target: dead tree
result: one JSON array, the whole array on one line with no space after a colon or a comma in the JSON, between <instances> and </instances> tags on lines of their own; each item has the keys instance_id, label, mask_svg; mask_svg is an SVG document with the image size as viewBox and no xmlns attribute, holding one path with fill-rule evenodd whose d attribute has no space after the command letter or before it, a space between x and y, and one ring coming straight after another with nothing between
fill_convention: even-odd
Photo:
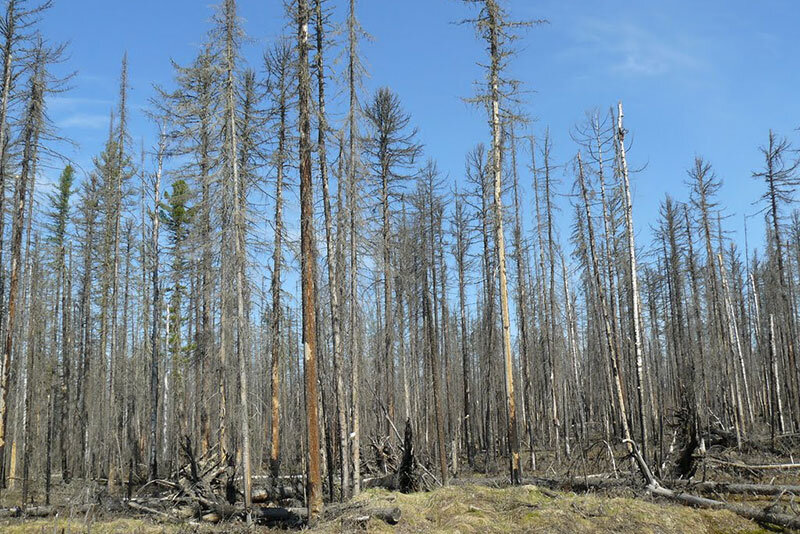
<instances>
[{"instance_id":1,"label":"dead tree","mask_svg":"<svg viewBox=\"0 0 800 534\"><path fill-rule=\"evenodd\" d=\"M592 274L594 278L594 289L599 302L603 325L607 352L610 362L611 382L613 383L616 396L619 419L622 427L623 440L630 443L630 431L625 396L623 388L624 381L621 376L621 372L618 352L612 338L610 313L603 288L598 257L596 250L594 228L590 206L588 189L586 183L581 155L577 155L577 177L585 212L585 221L587 225Z\"/></svg>"},{"instance_id":2,"label":"dead tree","mask_svg":"<svg viewBox=\"0 0 800 534\"><path fill-rule=\"evenodd\" d=\"M165 146L165 139L162 131L157 156L157 167L154 184L154 200L152 212L152 239L151 244L152 266L151 276L152 284L152 307L150 379L150 405L149 476L150 480L158 479L158 465L157 442L158 420L159 381L160 309L159 260L159 228L160 224L159 207L161 202L160 192Z\"/></svg>"},{"instance_id":3,"label":"dead tree","mask_svg":"<svg viewBox=\"0 0 800 534\"><path fill-rule=\"evenodd\" d=\"M320 470L320 448L318 408L316 346L317 342L315 273L316 251L313 221L314 220L310 127L310 77L308 59L308 27L310 16L307 0L298 0L297 5L296 22L298 30L297 37L299 109L299 134L301 218L302 296L303 320L303 341L307 430L308 466L307 470L308 484L307 495L308 501L309 521L314 522L322 510L322 486Z\"/></svg>"},{"instance_id":4,"label":"dead tree","mask_svg":"<svg viewBox=\"0 0 800 534\"><path fill-rule=\"evenodd\" d=\"M35 157L38 147L39 136L43 128L45 83L44 57L35 63L35 69L30 78L22 135L23 149L20 173L17 178L14 197L11 242L9 297L6 313L6 335L3 349L2 368L2 377L0 377L0 459L4 459L7 430L10 363L15 331L16 307L19 290L19 281L21 265L22 239L25 222L25 211L29 185L33 178L33 169L35 165Z\"/></svg>"},{"instance_id":5,"label":"dead tree","mask_svg":"<svg viewBox=\"0 0 800 534\"><path fill-rule=\"evenodd\" d=\"M291 51L287 44L278 44L267 57L267 65L277 118L277 145L273 160L276 170L273 229L274 235L273 246L271 292L272 304L271 327L271 354L270 363L271 423L269 431L270 441L269 463L272 476L278 476L280 464L280 372L282 345L281 317L282 313L281 296L282 291L283 243L283 198L284 180L288 159L288 148L287 143L290 81L291 77Z\"/></svg>"},{"instance_id":6,"label":"dead tree","mask_svg":"<svg viewBox=\"0 0 800 534\"><path fill-rule=\"evenodd\" d=\"M625 141L626 130L623 125L623 112L622 103L619 101L617 109L617 123L615 133L615 148L617 152L618 169L623 189L625 221L628 246L628 263L631 287L630 294L631 325L634 334L633 339L637 378L636 385L639 404L639 419L642 447L642 454L646 459L649 448L646 415L646 406L644 388L644 367L643 346L641 330L641 306L638 283L638 273L633 225L632 204Z\"/></svg>"}]
</instances>

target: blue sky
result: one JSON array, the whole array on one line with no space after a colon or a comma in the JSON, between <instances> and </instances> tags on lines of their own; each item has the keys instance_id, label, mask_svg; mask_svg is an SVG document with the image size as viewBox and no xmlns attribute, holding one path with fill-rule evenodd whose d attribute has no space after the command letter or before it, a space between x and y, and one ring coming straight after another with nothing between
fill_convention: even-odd
<instances>
[{"instance_id":1,"label":"blue sky","mask_svg":"<svg viewBox=\"0 0 800 534\"><path fill-rule=\"evenodd\" d=\"M763 189L749 175L762 164L757 147L766 141L770 127L796 141L800 117L797 23L800 18L800 4L786 0L745 1L731 0L640 2L573 0L508 0L508 10L520 19L546 18L550 23L524 33L511 71L531 91L527 111L538 120L531 128L538 135L550 127L556 164L567 162L578 150L568 134L588 109L606 109L621 99L625 104L626 126L632 132L631 167L646 167L634 177L635 215L640 246L647 246L660 202L667 191L679 200L687 199L686 172L696 154L708 158L725 184L720 197L742 244L742 216L758 210L753 204ZM213 5L205 0L141 0L134 2L99 0L57 0L42 28L49 39L70 41L70 59L63 69L78 71L71 91L50 102L50 115L65 136L77 142L79 148L63 150L84 169L89 169L92 155L99 153L108 128L108 113L116 102L120 59L125 51L129 54L133 137L152 147L154 128L141 116L155 84L171 85L171 58L184 65L196 53L207 32ZM465 153L488 135L484 113L460 100L473 94L472 82L482 74L475 62L485 55L471 28L453 23L470 15L470 10L457 0L359 0L358 16L373 40L362 45L369 77L365 82L365 95L383 84L395 89L418 128L427 153L452 180L462 179ZM283 8L280 0L239 0L240 12L251 40L244 53L253 68L260 69L261 51L284 30ZM750 221L750 245L761 243L762 222L756 217ZM567 200L561 200L565 217L559 232L564 240L569 236ZM572 179L565 169L557 171L563 193L569 190ZM340 21L345 0L333 0Z\"/></svg>"}]
</instances>

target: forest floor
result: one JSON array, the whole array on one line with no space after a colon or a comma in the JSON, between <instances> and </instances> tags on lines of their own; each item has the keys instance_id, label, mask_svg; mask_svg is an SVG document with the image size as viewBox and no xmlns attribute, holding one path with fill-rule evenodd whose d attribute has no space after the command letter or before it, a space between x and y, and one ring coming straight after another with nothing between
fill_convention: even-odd
<instances>
[{"instance_id":1,"label":"forest floor","mask_svg":"<svg viewBox=\"0 0 800 534\"><path fill-rule=\"evenodd\" d=\"M517 533L522 532L567 533L749 534L770 532L728 511L699 510L660 501L645 500L631 496L615 496L607 494L579 494L550 490L531 485L501 488L470 484L405 495L378 489L367 490L332 517L326 517L315 527L304 532L327 534L358 532L406 534L419 533ZM24 521L17 519L0 520L0 531L7 534L80 533L111 534L170 534L246 532L246 527L241 523L203 525L159 523L149 518L116 517L112 514L90 517L82 515L74 517L59 517ZM364 524L357 519L365 507L398 507L402 512L402 520L393 527L375 518ZM253 527L254 532L273 532L267 527Z\"/></svg>"},{"instance_id":2,"label":"forest floor","mask_svg":"<svg viewBox=\"0 0 800 534\"><path fill-rule=\"evenodd\" d=\"M527 485L511 487L503 476L473 474L452 478L449 486L431 491L405 494L375 488L367 490L348 503L328 506L323 517L314 527L302 532L325 534L360 532L404 534L421 533L559 533L748 534L782 532L777 528L761 526L729 511L693 508L649 495L639 474L632 471L632 465L621 450L613 454L601 444L576 454L568 461L558 460L545 450L537 452L538 470L525 472ZM102 481L85 482L73 480L68 486L55 479L51 500L59 511L58 515L38 519L0 518L0 534L207 534L281 531L260 526L248 529L241 521L211 524L195 520L180 523L125 508L118 499L110 498ZM800 484L800 471L796 467L775 469L777 465L796 461L800 453L800 436L795 436L778 450L754 445L738 450L728 447L713 447L698 467L693 481L795 485ZM800 515L800 494L782 492L778 497L766 495L705 493L708 497L761 510L768 510L796 517ZM377 518L365 519L366 510L399 508L402 517L397 525L390 525ZM19 505L20 495L19 488L0 493L0 510ZM695 494L696 488L661 479L663 485ZM42 488L34 487L32 500L40 504L44 501ZM579 483L593 481L593 492L580 491ZM502 465L495 465L488 472L501 472ZM87 503L97 502L87 510Z\"/></svg>"}]
</instances>

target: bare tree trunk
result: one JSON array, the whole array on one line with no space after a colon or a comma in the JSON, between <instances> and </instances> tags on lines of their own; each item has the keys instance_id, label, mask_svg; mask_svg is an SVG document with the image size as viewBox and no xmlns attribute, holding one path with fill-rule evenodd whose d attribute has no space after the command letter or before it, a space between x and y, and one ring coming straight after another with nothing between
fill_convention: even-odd
<instances>
[{"instance_id":1,"label":"bare tree trunk","mask_svg":"<svg viewBox=\"0 0 800 534\"><path fill-rule=\"evenodd\" d=\"M118 332L118 302L119 280L120 236L121 221L123 208L122 198L125 167L125 151L127 107L127 53L124 53L122 61L120 84L119 118L117 147L116 192L116 207L113 234L113 262L111 298L110 362L109 385L109 398L110 402L108 428L116 443L120 442L120 436L114 423L115 415L114 408L118 407L116 387L118 358L117 336ZM108 448L107 460L108 464L108 489L113 493L121 457L113 458L113 446Z\"/></svg>"},{"instance_id":2,"label":"bare tree trunk","mask_svg":"<svg viewBox=\"0 0 800 534\"><path fill-rule=\"evenodd\" d=\"M352 383L351 385L352 437L351 447L353 468L352 477L352 491L354 496L360 493L360 402L359 398L360 382L360 350L356 325L358 304L358 236L356 229L358 218L358 189L357 180L358 174L356 145L358 136L356 119L357 107L356 84L357 72L357 23L355 17L355 0L349 0L348 34L348 69L349 91L349 137L348 196L350 216L350 319L351 339L350 343Z\"/></svg>"},{"instance_id":3,"label":"bare tree trunk","mask_svg":"<svg viewBox=\"0 0 800 534\"><path fill-rule=\"evenodd\" d=\"M510 455L510 474L512 484L519 484L521 480L521 473L516 415L516 405L513 378L513 357L511 349L510 322L508 299L508 286L506 276L505 238L503 228L502 187L502 147L500 117L500 72L501 56L499 45L500 22L497 18L499 8L493 0L487 0L487 8L489 21L491 66L490 71L490 121L492 129L492 168L494 187L494 209L496 249L498 264L505 377L506 400L508 415L508 443Z\"/></svg>"},{"instance_id":4,"label":"bare tree trunk","mask_svg":"<svg viewBox=\"0 0 800 534\"><path fill-rule=\"evenodd\" d=\"M5 271L3 259L4 244L6 175L7 147L8 143L7 136L8 107L11 96L13 56L13 52L17 19L17 0L8 0L3 30L5 40L3 48L3 65L2 92L0 96L0 336L8 328L6 323L7 315L2 308L5 304ZM0 364L0 488L6 488L5 465L6 430L7 410L6 402L2 397L9 385L10 371L8 367L11 362L4 357Z\"/></svg>"},{"instance_id":5,"label":"bare tree trunk","mask_svg":"<svg viewBox=\"0 0 800 534\"><path fill-rule=\"evenodd\" d=\"M21 263L22 241L28 185L32 178L32 170L35 165L35 155L37 150L38 138L42 125L44 98L44 87L42 58L38 57L31 79L31 84L22 136L24 143L21 168L16 187L12 229L9 299L6 314L6 337L3 351L2 366L2 376L0 380L0 460L4 459L7 429L10 362L15 330L16 302L19 291L19 274ZM38 55L42 52L39 48Z\"/></svg>"},{"instance_id":6,"label":"bare tree trunk","mask_svg":"<svg viewBox=\"0 0 800 534\"><path fill-rule=\"evenodd\" d=\"M547 324L546 328L548 344L548 355L551 411L555 439L554 448L558 458L560 454L560 437L561 425L558 408L558 390L559 376L557 372L558 361L556 357L556 328L555 323L557 310L555 292L555 243L553 227L553 209L552 202L550 152L551 143L550 143L549 130L546 135L543 149L545 170L544 176L545 190L544 195L546 215L547 241L549 271L547 279L548 285L548 293L546 313Z\"/></svg>"},{"instance_id":7,"label":"bare tree trunk","mask_svg":"<svg viewBox=\"0 0 800 534\"><path fill-rule=\"evenodd\" d=\"M623 125L623 112L622 103L619 101L617 111L616 144L624 193L626 230L628 241L628 259L631 281L630 303L632 316L631 320L634 336L634 346L637 376L637 397L638 395L641 441L641 453L645 459L649 451L649 445L646 420L646 406L644 390L643 356L641 326L641 308L638 284L638 276L632 213L632 204L628 168L626 156L625 139L626 130Z\"/></svg>"},{"instance_id":8,"label":"bare tree trunk","mask_svg":"<svg viewBox=\"0 0 800 534\"><path fill-rule=\"evenodd\" d=\"M623 439L628 445L629 452L632 451L630 430L628 424L627 412L622 378L620 374L619 359L612 336L610 315L601 279L599 262L596 251L594 232L587 188L585 182L582 160L579 152L578 157L578 179L584 204L592 266L592 272L594 276L594 283L603 318L604 336L610 361L610 368L617 398L617 403L623 434Z\"/></svg>"},{"instance_id":9,"label":"bare tree trunk","mask_svg":"<svg viewBox=\"0 0 800 534\"><path fill-rule=\"evenodd\" d=\"M722 256L719 253L717 257L721 274L723 294L723 300L726 310L731 347L734 356L738 361L743 383L745 402L747 406L748 422L752 425L754 418L752 406L743 353L734 309L731 301L730 290L728 286L727 275ZM738 381L738 370L737 373L737 383Z\"/></svg>"},{"instance_id":10,"label":"bare tree trunk","mask_svg":"<svg viewBox=\"0 0 800 534\"><path fill-rule=\"evenodd\" d=\"M302 293L303 311L303 337L306 404L308 457L308 486L307 490L309 521L313 523L322 511L322 485L320 471L320 449L317 380L316 343L316 303L315 270L316 257L313 222L314 216L310 132L310 80L308 60L308 35L309 11L306 0L298 0L297 10L299 79L299 120L300 136L299 143L300 165Z\"/></svg>"},{"instance_id":11,"label":"bare tree trunk","mask_svg":"<svg viewBox=\"0 0 800 534\"><path fill-rule=\"evenodd\" d=\"M459 301L459 313L461 336L463 396L464 408L463 424L464 440L469 466L473 467L474 463L472 410L471 385L472 367L468 344L465 283L466 257L468 250L466 219L463 213L463 202L460 195L456 192L455 207L456 244L455 248L458 273Z\"/></svg>"},{"instance_id":12,"label":"bare tree trunk","mask_svg":"<svg viewBox=\"0 0 800 534\"><path fill-rule=\"evenodd\" d=\"M280 465L280 368L282 346L282 334L281 330L282 318L281 296L282 288L281 276L283 260L282 255L283 219L283 186L287 151L286 142L287 128L286 119L288 110L286 100L288 59L281 55L275 59L280 63L274 66L279 69L277 104L279 117L278 131L277 166L275 193L274 241L273 250L273 268L271 285L272 303L270 381L271 401L270 457L270 469L273 476L278 477Z\"/></svg>"},{"instance_id":13,"label":"bare tree trunk","mask_svg":"<svg viewBox=\"0 0 800 534\"><path fill-rule=\"evenodd\" d=\"M322 183L328 275L333 355L333 366L335 385L336 411L341 463L340 468L341 502L347 499L347 486L349 478L349 457L347 453L347 429L345 393L342 366L341 309L339 300L340 290L339 284L340 268L339 256L340 244L334 245L333 225L328 176L326 141L328 126L325 108L325 70L323 54L324 48L324 22L322 13L321 0L315 0L316 44L317 44L316 59L318 90L318 143L320 174ZM344 180L344 159L343 148L340 143L338 181Z\"/></svg>"},{"instance_id":14,"label":"bare tree trunk","mask_svg":"<svg viewBox=\"0 0 800 534\"><path fill-rule=\"evenodd\" d=\"M780 381L778 371L778 366L776 354L774 315L770 313L769 329L769 352L771 369L773 386L774 411L778 414L778 429L782 434L785 430L784 415L780 390ZM774 437L774 424L772 432Z\"/></svg>"},{"instance_id":15,"label":"bare tree trunk","mask_svg":"<svg viewBox=\"0 0 800 534\"><path fill-rule=\"evenodd\" d=\"M159 378L159 341L160 307L159 266L159 232L160 218L159 214L161 178L165 145L165 139L162 131L159 146L157 168L154 187L154 204L152 216L153 220L152 239L152 271L151 275L152 289L151 357L150 366L150 428L149 475L150 481L158 478L157 438L158 416Z\"/></svg>"},{"instance_id":16,"label":"bare tree trunk","mask_svg":"<svg viewBox=\"0 0 800 534\"><path fill-rule=\"evenodd\" d=\"M447 465L446 445L444 433L444 419L440 381L440 370L437 337L434 330L432 302L429 292L427 272L428 266L423 261L423 284L422 291L424 319L429 352L430 356L431 374L433 387L434 405L436 424L436 431L438 451L438 458L442 484L446 486L448 474Z\"/></svg>"},{"instance_id":17,"label":"bare tree trunk","mask_svg":"<svg viewBox=\"0 0 800 534\"><path fill-rule=\"evenodd\" d=\"M30 478L30 471L35 435L32 431L32 425L37 383L33 382L34 377L45 373L38 368L39 359L35 356L41 350L38 341L37 324L40 311L36 302L39 298L38 289L38 281L41 277L39 255L34 251L35 258L31 258L30 246L26 258L28 274L29 296L27 324L25 336L27 341L25 372L27 376L25 383L24 394L25 412L28 416L24 418L23 436L22 505L26 506L29 498ZM31 177L35 177L35 164ZM32 197L29 202L30 207L34 201ZM35 248L38 248L38 235ZM28 215L30 223L31 212ZM37 158L34 154L34 163ZM33 193L33 184L31 193Z\"/></svg>"},{"instance_id":18,"label":"bare tree trunk","mask_svg":"<svg viewBox=\"0 0 800 534\"><path fill-rule=\"evenodd\" d=\"M531 386L528 337L528 298L526 292L525 270L524 263L527 253L522 244L522 224L520 210L520 200L518 184L518 174L516 156L516 141L512 129L510 142L511 146L514 201L514 257L516 265L517 282L516 286L517 292L517 324L520 347L520 365L522 369L523 391L523 409L525 416L527 439L530 452L533 454L533 412L530 402L530 392Z\"/></svg>"},{"instance_id":19,"label":"bare tree trunk","mask_svg":"<svg viewBox=\"0 0 800 534\"><path fill-rule=\"evenodd\" d=\"M245 237L243 195L239 165L238 133L236 119L236 90L234 77L236 50L237 17L235 0L226 0L224 9L225 19L225 114L227 171L233 187L232 195L233 211L231 223L233 228L236 305L236 353L239 376L242 460L243 466L243 487L245 510L248 523L250 522L251 494L251 469L250 454L249 409L247 379L248 357L247 321L244 298L245 286L244 273L246 265L244 246Z\"/></svg>"}]
</instances>

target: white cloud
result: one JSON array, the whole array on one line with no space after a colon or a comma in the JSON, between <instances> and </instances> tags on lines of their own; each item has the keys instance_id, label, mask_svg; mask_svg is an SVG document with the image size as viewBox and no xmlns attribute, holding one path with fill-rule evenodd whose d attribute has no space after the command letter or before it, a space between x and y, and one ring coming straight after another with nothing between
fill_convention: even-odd
<instances>
[{"instance_id":1,"label":"white cloud","mask_svg":"<svg viewBox=\"0 0 800 534\"><path fill-rule=\"evenodd\" d=\"M109 123L109 118L108 114L77 113L65 117L58 121L58 126L62 128L100 129L107 128Z\"/></svg>"},{"instance_id":2,"label":"white cloud","mask_svg":"<svg viewBox=\"0 0 800 534\"><path fill-rule=\"evenodd\" d=\"M114 102L107 99L102 99L66 96L56 96L48 99L47 104L50 109L62 111L73 110L83 107L101 107L106 108L113 106Z\"/></svg>"},{"instance_id":3,"label":"white cloud","mask_svg":"<svg viewBox=\"0 0 800 534\"><path fill-rule=\"evenodd\" d=\"M584 19L576 24L573 35L578 44L567 51L568 55L577 57L584 56L589 48L595 61L600 61L599 66L624 75L639 77L654 77L696 71L702 68L704 62L696 55L700 44L691 42L683 36L658 32L630 22L592 19Z\"/></svg>"}]
</instances>

